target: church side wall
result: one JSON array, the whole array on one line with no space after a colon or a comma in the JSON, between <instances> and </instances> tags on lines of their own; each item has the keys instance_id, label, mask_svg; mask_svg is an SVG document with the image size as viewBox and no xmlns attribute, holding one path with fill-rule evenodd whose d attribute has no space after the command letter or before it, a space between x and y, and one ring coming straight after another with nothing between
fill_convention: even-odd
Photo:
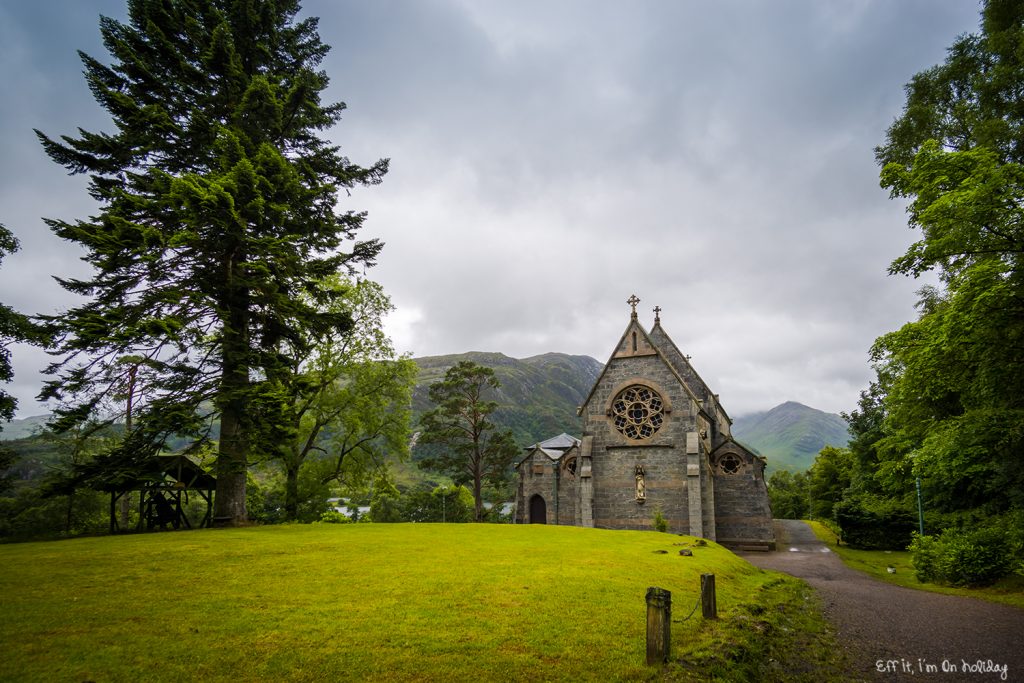
<instances>
[{"instance_id":1,"label":"church side wall","mask_svg":"<svg viewBox=\"0 0 1024 683\"><path fill-rule=\"evenodd\" d=\"M768 545L774 547L772 519L764 477L764 465L761 460L742 449L727 447L716 452L712 460L712 470L714 477L716 535L718 542L731 547ZM731 473L732 466L722 467L727 454L735 456L741 463L737 471Z\"/></svg>"},{"instance_id":2,"label":"church side wall","mask_svg":"<svg viewBox=\"0 0 1024 683\"><path fill-rule=\"evenodd\" d=\"M578 477L562 469L559 483L558 504L558 516L557 523L561 525L575 525L577 501L579 494L579 481Z\"/></svg>"},{"instance_id":3,"label":"church side wall","mask_svg":"<svg viewBox=\"0 0 1024 683\"><path fill-rule=\"evenodd\" d=\"M544 500L546 505L547 523L554 523L554 464L545 456L536 452L520 464L520 475L519 493L517 499L516 522L526 524L530 523L530 501L534 495L539 494Z\"/></svg>"},{"instance_id":4,"label":"church side wall","mask_svg":"<svg viewBox=\"0 0 1024 683\"><path fill-rule=\"evenodd\" d=\"M595 527L633 529L652 529L654 511L660 508L673 533L688 533L690 529L687 472L686 433L694 429L694 417L690 408L691 402L663 361L653 354L612 359L602 381L587 405L585 417L585 434L593 437L593 521ZM650 439L632 440L619 433L606 412L614 395L632 383L648 386L658 392L671 408L659 430ZM638 465L644 468L646 499L644 503L637 503L635 471Z\"/></svg>"},{"instance_id":5,"label":"church side wall","mask_svg":"<svg viewBox=\"0 0 1024 683\"><path fill-rule=\"evenodd\" d=\"M519 484L517 495L515 523L530 524L530 501L534 495L540 495L544 500L546 508L546 524L574 525L575 520L577 500L579 496L579 486L578 477L563 470L556 472L560 465L542 454L536 452L519 465Z\"/></svg>"}]
</instances>

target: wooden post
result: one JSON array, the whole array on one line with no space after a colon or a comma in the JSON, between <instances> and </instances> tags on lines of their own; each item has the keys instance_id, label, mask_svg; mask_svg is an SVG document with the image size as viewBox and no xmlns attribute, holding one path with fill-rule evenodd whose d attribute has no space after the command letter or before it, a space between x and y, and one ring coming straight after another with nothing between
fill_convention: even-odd
<instances>
[{"instance_id":1,"label":"wooden post","mask_svg":"<svg viewBox=\"0 0 1024 683\"><path fill-rule=\"evenodd\" d=\"M671 591L655 587L649 587L646 594L647 614L647 626L646 659L647 665L661 664L667 662L670 656L671 634Z\"/></svg>"},{"instance_id":2,"label":"wooden post","mask_svg":"<svg viewBox=\"0 0 1024 683\"><path fill-rule=\"evenodd\" d=\"M701 574L701 594L702 614L704 619L717 619L717 608L715 586L715 574Z\"/></svg>"}]
</instances>

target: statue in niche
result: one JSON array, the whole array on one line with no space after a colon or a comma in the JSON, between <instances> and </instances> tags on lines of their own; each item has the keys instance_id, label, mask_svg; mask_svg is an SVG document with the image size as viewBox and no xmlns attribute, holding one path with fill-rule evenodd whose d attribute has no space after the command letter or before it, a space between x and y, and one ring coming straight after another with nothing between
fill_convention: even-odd
<instances>
[{"instance_id":1,"label":"statue in niche","mask_svg":"<svg viewBox=\"0 0 1024 683\"><path fill-rule=\"evenodd\" d=\"M645 471L642 465L637 465L635 469L635 498L638 503L643 503L646 499Z\"/></svg>"}]
</instances>

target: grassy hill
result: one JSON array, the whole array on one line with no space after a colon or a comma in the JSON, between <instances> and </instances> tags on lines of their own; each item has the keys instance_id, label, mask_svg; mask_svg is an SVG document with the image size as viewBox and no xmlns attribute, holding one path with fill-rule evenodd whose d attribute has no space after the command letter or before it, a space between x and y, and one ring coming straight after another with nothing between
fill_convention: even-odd
<instances>
[{"instance_id":1,"label":"grassy hill","mask_svg":"<svg viewBox=\"0 0 1024 683\"><path fill-rule=\"evenodd\" d=\"M736 418L732 427L732 433L740 441L767 457L767 468L769 472L781 469L803 471L810 467L820 450L827 445L842 447L848 443L850 438L847 424L840 415L828 413L794 402L786 402L768 411Z\"/></svg>"},{"instance_id":2,"label":"grassy hill","mask_svg":"<svg viewBox=\"0 0 1024 683\"><path fill-rule=\"evenodd\" d=\"M813 592L801 581L757 569L714 543L696 547L693 538L660 533L517 525L358 524L260 527L91 538L0 546L0 642L4 643L0 680L35 681L505 681L607 681L638 680L819 681L842 680L835 671L838 648L828 633ZM673 664L663 670L645 667L645 593L649 585L673 591ZM719 620L686 619L699 593L700 573L716 574ZM692 548L692 558L677 554L682 545Z\"/></svg>"},{"instance_id":3,"label":"grassy hill","mask_svg":"<svg viewBox=\"0 0 1024 683\"><path fill-rule=\"evenodd\" d=\"M601 371L602 365L590 356L576 356L558 353L548 353L523 359L514 359L499 353L470 352L462 354L427 357L414 359L420 370L413 396L413 410L416 416L432 407L428 397L429 385L442 379L447 369L465 360L493 369L502 386L494 398L501 406L495 414L495 422L501 426L511 428L518 443L524 446L561 433L579 434L583 428L575 410L585 399Z\"/></svg>"}]
</instances>

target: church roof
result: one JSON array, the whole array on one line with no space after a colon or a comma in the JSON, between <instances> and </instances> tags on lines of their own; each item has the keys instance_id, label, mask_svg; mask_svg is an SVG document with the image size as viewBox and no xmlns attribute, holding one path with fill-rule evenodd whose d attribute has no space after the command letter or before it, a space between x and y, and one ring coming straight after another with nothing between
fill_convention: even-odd
<instances>
[{"instance_id":1,"label":"church roof","mask_svg":"<svg viewBox=\"0 0 1024 683\"><path fill-rule=\"evenodd\" d=\"M529 446L525 449L530 450L534 448L549 449L563 451L579 445L581 442L580 440L563 432L559 435Z\"/></svg>"},{"instance_id":2,"label":"church roof","mask_svg":"<svg viewBox=\"0 0 1024 683\"><path fill-rule=\"evenodd\" d=\"M689 387L705 401L714 406L723 414L731 425L732 421L721 404L718 395L714 393L690 362L690 357L682 353L662 326L659 319L655 323L650 333L650 337L658 346L660 354L676 373L685 379ZM706 404L706 408L714 410Z\"/></svg>"},{"instance_id":3,"label":"church roof","mask_svg":"<svg viewBox=\"0 0 1024 683\"><path fill-rule=\"evenodd\" d=\"M557 461L564 455L564 451L560 450L551 449L545 448L539 448L540 451L553 461Z\"/></svg>"},{"instance_id":4,"label":"church roof","mask_svg":"<svg viewBox=\"0 0 1024 683\"><path fill-rule=\"evenodd\" d=\"M561 449L551 448L546 448L536 444L526 449L527 453L524 457L515 463L516 468L520 467L523 463L530 459L535 453L539 452L553 462L559 462L573 447ZM579 440L576 440L574 446L579 444ZM567 437L571 439L574 437ZM562 436L568 436L563 434Z\"/></svg>"}]
</instances>

